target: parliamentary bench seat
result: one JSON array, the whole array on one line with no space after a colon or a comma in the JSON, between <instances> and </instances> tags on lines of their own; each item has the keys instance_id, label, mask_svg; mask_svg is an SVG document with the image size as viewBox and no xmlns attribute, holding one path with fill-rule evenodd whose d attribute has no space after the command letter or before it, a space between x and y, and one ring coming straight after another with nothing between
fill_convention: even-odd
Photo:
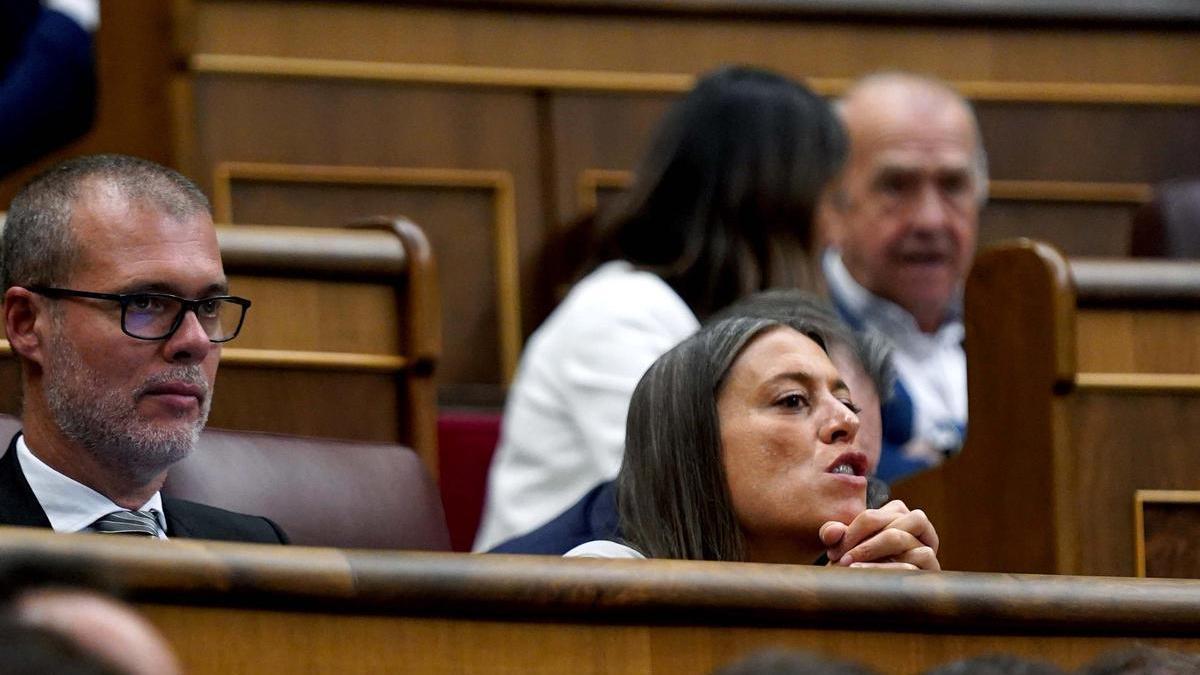
<instances>
[{"instance_id":1,"label":"parliamentary bench seat","mask_svg":"<svg viewBox=\"0 0 1200 675\"><path fill-rule=\"evenodd\" d=\"M1188 534L1200 527L1195 502L1186 495L1200 487L1200 327L1200 266L1192 263L1148 260L1068 259L1046 244L1023 239L981 251L967 281L964 306L970 419L964 451L938 468L896 485L893 494L929 512L943 538L942 563L948 569L1107 575L1193 576L1199 568L1200 550ZM1163 523L1182 517L1195 524L1189 528L1147 527L1147 512ZM1170 556L1146 556L1147 548L1176 551Z\"/></svg>"}]
</instances>

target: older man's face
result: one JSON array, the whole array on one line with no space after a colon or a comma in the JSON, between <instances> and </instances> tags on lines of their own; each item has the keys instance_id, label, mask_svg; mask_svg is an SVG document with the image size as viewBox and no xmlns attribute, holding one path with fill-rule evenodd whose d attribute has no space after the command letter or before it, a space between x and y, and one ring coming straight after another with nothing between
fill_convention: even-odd
<instances>
[{"instance_id":1,"label":"older man's face","mask_svg":"<svg viewBox=\"0 0 1200 675\"><path fill-rule=\"evenodd\" d=\"M135 339L121 332L121 309L117 302L86 299L58 300L43 368L44 394L56 423L65 434L93 451L100 461L149 478L189 453L207 418L220 352L190 312L177 330L168 340L148 341ZM117 294L144 291L166 292L191 299L224 293L226 284L213 225L204 213L177 220L150 206L128 202L120 193L101 188L84 192L75 206L72 223L82 255L69 279L62 285L73 289Z\"/></svg>"},{"instance_id":2,"label":"older man's face","mask_svg":"<svg viewBox=\"0 0 1200 675\"><path fill-rule=\"evenodd\" d=\"M925 331L936 330L970 265L975 246L981 189L975 168L977 141L968 112L955 102L944 99L938 102L855 111L848 123L853 148L841 183L840 226L834 234L848 270L862 286L910 311Z\"/></svg>"}]
</instances>

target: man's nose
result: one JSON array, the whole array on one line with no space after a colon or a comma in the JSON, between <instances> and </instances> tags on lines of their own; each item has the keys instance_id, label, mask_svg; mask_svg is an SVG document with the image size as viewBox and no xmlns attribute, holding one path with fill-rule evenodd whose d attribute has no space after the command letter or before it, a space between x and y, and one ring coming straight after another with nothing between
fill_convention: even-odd
<instances>
[{"instance_id":1,"label":"man's nose","mask_svg":"<svg viewBox=\"0 0 1200 675\"><path fill-rule=\"evenodd\" d=\"M190 364L202 361L214 346L196 314L193 310L185 310L180 323L175 332L164 342L165 358L172 363Z\"/></svg>"},{"instance_id":2,"label":"man's nose","mask_svg":"<svg viewBox=\"0 0 1200 675\"><path fill-rule=\"evenodd\" d=\"M916 197L916 203L912 206L911 219L914 228L922 230L932 230L944 227L950 216L950 206L947 202L945 196L932 181L923 184Z\"/></svg>"}]
</instances>

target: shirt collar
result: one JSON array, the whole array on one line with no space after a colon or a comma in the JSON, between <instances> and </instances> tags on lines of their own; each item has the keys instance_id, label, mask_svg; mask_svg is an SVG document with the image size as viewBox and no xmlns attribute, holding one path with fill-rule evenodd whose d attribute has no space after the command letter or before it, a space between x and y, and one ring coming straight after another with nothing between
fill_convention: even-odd
<instances>
[{"instance_id":1,"label":"shirt collar","mask_svg":"<svg viewBox=\"0 0 1200 675\"><path fill-rule=\"evenodd\" d=\"M856 281L845 266L837 249L831 247L825 251L822 257L822 267L830 292L839 308L856 329L874 328L886 334L900 333L915 336L924 335L913 316L906 310L893 302L875 295ZM927 337L939 342L961 343L963 337L961 293L957 293L946 317L936 333Z\"/></svg>"},{"instance_id":2,"label":"shirt collar","mask_svg":"<svg viewBox=\"0 0 1200 675\"><path fill-rule=\"evenodd\" d=\"M22 471L55 532L78 532L88 527L101 517L113 512L126 510L98 492L57 471L37 458L30 450L23 434L17 438L17 457ZM157 512L160 530L159 537L165 539L166 523L160 492L156 493L137 510L145 511L153 509Z\"/></svg>"}]
</instances>

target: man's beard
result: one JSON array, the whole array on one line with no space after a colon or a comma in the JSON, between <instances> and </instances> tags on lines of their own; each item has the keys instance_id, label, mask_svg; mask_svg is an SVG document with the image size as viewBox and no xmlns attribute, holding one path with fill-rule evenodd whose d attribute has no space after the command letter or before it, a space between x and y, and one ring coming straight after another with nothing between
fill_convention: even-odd
<instances>
[{"instance_id":1,"label":"man's beard","mask_svg":"<svg viewBox=\"0 0 1200 675\"><path fill-rule=\"evenodd\" d=\"M57 426L66 437L90 451L98 462L131 477L148 480L189 454L207 420L211 403L211 391L199 365L180 366L148 378L132 391L123 391L104 386L99 375L87 365L72 343L56 333L50 340L44 388L47 404ZM198 417L193 423L159 426L141 416L136 403L149 388L169 381L184 382L202 387L205 392Z\"/></svg>"}]
</instances>

